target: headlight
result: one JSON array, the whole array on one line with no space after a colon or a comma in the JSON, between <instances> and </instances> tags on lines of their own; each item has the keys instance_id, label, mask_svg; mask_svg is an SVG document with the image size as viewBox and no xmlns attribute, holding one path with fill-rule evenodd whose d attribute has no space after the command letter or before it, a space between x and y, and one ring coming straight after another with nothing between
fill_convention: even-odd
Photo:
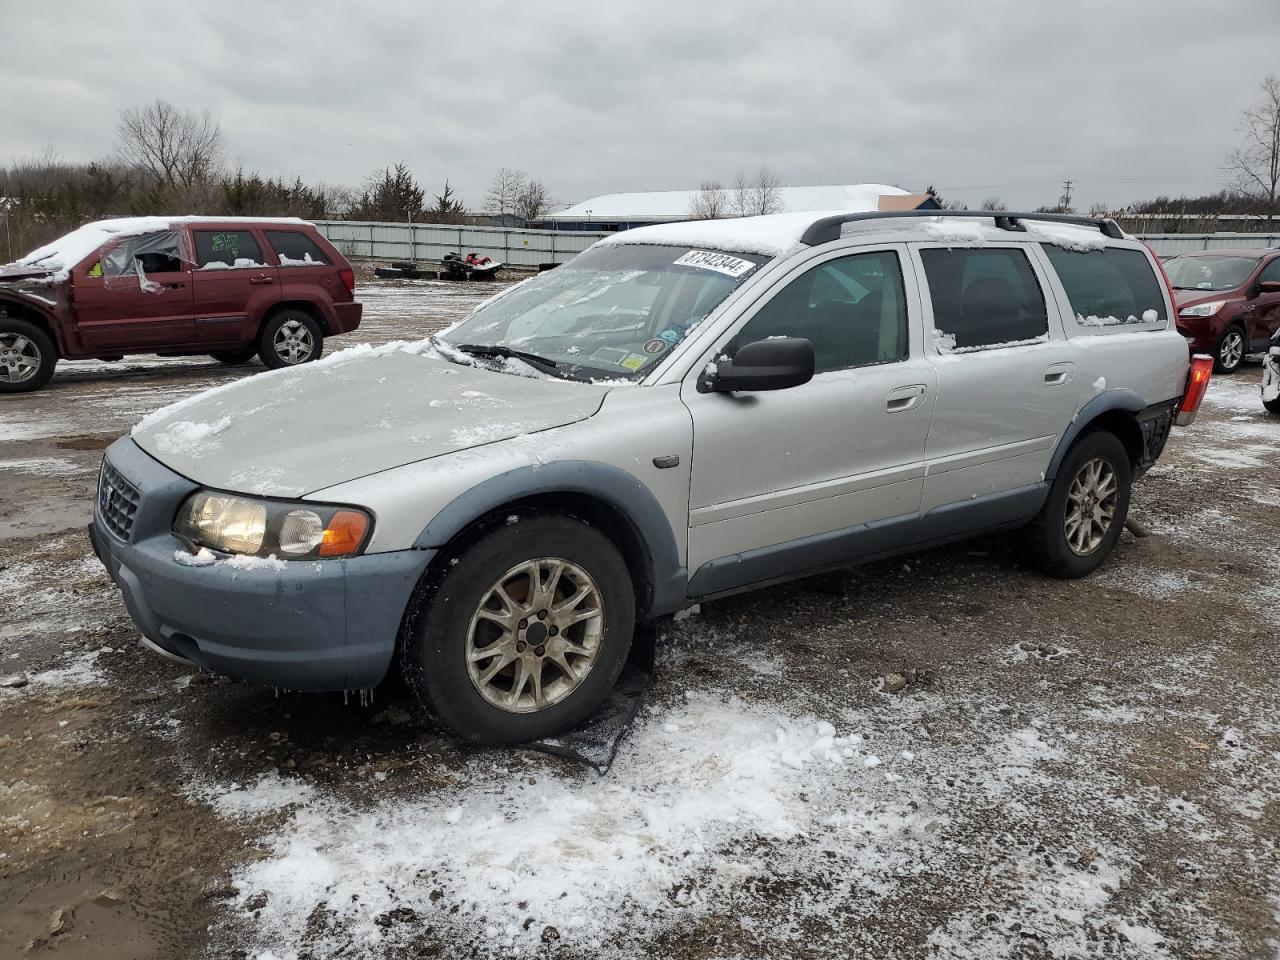
<instances>
[{"instance_id":1,"label":"headlight","mask_svg":"<svg viewBox=\"0 0 1280 960\"><path fill-rule=\"evenodd\" d=\"M1214 301L1184 308L1180 310L1179 316L1185 318L1214 316L1226 303L1226 301Z\"/></svg>"},{"instance_id":2,"label":"headlight","mask_svg":"<svg viewBox=\"0 0 1280 960\"><path fill-rule=\"evenodd\" d=\"M360 553L372 525L368 514L355 508L278 502L199 490L179 508L174 525L175 534L193 544L229 553L263 556L275 555L283 559L306 559L347 556Z\"/></svg>"}]
</instances>

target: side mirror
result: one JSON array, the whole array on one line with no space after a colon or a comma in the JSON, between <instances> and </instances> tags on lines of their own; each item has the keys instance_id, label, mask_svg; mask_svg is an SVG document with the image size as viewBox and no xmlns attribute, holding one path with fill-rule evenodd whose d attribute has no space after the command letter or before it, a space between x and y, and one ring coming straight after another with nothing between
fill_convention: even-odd
<instances>
[{"instance_id":1,"label":"side mirror","mask_svg":"<svg viewBox=\"0 0 1280 960\"><path fill-rule=\"evenodd\" d=\"M1280 293L1280 281L1272 280L1266 280L1259 283L1258 288L1260 293Z\"/></svg>"},{"instance_id":2,"label":"side mirror","mask_svg":"<svg viewBox=\"0 0 1280 960\"><path fill-rule=\"evenodd\" d=\"M815 361L813 348L810 340L795 338L771 338L742 345L733 358L722 359L716 362L714 371L705 378L706 389L715 392L766 391L785 389L809 382L814 377Z\"/></svg>"}]
</instances>

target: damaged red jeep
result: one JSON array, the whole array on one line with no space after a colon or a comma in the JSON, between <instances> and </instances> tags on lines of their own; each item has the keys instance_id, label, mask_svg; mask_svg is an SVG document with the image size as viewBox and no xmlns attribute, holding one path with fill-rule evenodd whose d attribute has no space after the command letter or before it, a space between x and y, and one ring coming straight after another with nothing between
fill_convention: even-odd
<instances>
[{"instance_id":1,"label":"damaged red jeep","mask_svg":"<svg viewBox=\"0 0 1280 960\"><path fill-rule=\"evenodd\" d=\"M309 222L293 219L148 217L104 220L80 228L0 269L0 394L34 390L48 382L59 359L119 360L126 354L146 353L167 356L209 355L226 364L246 363L256 354L269 369L291 366L319 359L325 338L357 329L363 306L355 300L355 276L350 264Z\"/></svg>"}]
</instances>

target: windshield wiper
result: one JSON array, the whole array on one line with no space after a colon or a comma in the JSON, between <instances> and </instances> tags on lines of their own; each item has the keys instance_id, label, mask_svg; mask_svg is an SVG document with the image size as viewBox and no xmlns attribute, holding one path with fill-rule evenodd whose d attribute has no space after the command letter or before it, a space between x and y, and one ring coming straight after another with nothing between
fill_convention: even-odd
<instances>
[{"instance_id":1,"label":"windshield wiper","mask_svg":"<svg viewBox=\"0 0 1280 960\"><path fill-rule=\"evenodd\" d=\"M559 368L559 364L555 361L528 351L524 351L503 345L455 344L448 344L456 349L476 356L495 357L518 359L543 367L554 370Z\"/></svg>"}]
</instances>

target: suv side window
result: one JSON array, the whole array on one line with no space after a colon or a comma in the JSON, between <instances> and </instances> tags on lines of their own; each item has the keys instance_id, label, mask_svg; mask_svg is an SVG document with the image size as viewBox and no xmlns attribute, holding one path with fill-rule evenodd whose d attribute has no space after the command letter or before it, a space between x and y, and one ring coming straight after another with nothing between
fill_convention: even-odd
<instances>
[{"instance_id":1,"label":"suv side window","mask_svg":"<svg viewBox=\"0 0 1280 960\"><path fill-rule=\"evenodd\" d=\"M1280 281L1280 257L1276 257L1266 264L1258 277L1258 282L1269 281Z\"/></svg>"},{"instance_id":2,"label":"suv side window","mask_svg":"<svg viewBox=\"0 0 1280 960\"><path fill-rule=\"evenodd\" d=\"M265 265L260 245L254 235L248 231L196 230L194 234L196 261L198 270L261 267Z\"/></svg>"},{"instance_id":3,"label":"suv side window","mask_svg":"<svg viewBox=\"0 0 1280 960\"><path fill-rule=\"evenodd\" d=\"M743 344L778 336L808 339L814 346L816 373L901 360L907 356L908 342L904 286L898 254L890 251L850 255L811 268L779 291L735 336L725 350L732 355Z\"/></svg>"},{"instance_id":4,"label":"suv side window","mask_svg":"<svg viewBox=\"0 0 1280 960\"><path fill-rule=\"evenodd\" d=\"M302 232L290 230L267 230L266 235L269 244L277 254L281 266L329 265L329 259L312 239Z\"/></svg>"},{"instance_id":5,"label":"suv side window","mask_svg":"<svg viewBox=\"0 0 1280 960\"><path fill-rule=\"evenodd\" d=\"M1026 255L1022 250L1005 248L979 248L975 249L920 249L933 307L935 337L941 351L979 349L1012 343L1032 341L1048 335L1048 320L1044 296Z\"/></svg>"},{"instance_id":6,"label":"suv side window","mask_svg":"<svg viewBox=\"0 0 1280 960\"><path fill-rule=\"evenodd\" d=\"M90 275L102 275L109 281L113 278L131 276L140 268L145 274L162 273L179 273L185 270L176 232L164 231L131 237L118 243L104 254L97 267Z\"/></svg>"},{"instance_id":7,"label":"suv side window","mask_svg":"<svg viewBox=\"0 0 1280 960\"><path fill-rule=\"evenodd\" d=\"M1166 314L1160 285L1146 256L1139 250L1111 248L1086 252L1073 251L1045 243L1043 248L1059 277L1078 323L1087 326L1165 322Z\"/></svg>"}]
</instances>

